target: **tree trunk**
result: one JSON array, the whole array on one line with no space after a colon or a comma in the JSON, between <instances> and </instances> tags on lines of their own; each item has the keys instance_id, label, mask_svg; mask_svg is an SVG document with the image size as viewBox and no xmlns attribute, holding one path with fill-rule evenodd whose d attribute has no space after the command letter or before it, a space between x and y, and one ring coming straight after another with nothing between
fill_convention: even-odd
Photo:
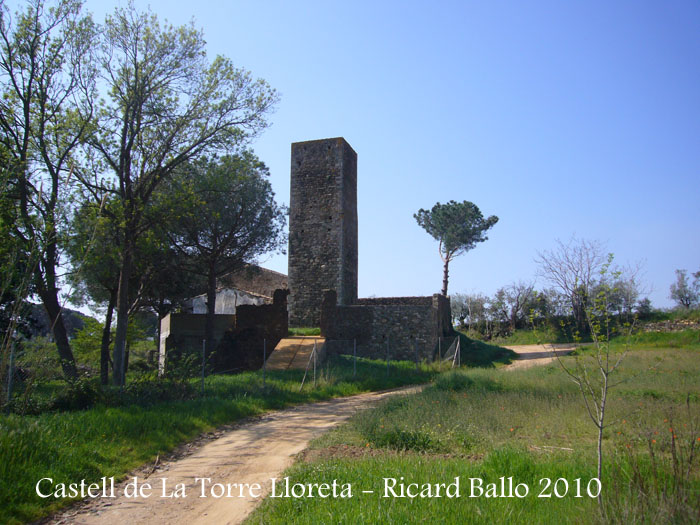
<instances>
[{"instance_id":1,"label":"tree trunk","mask_svg":"<svg viewBox=\"0 0 700 525\"><path fill-rule=\"evenodd\" d=\"M111 336L111 327L113 314L117 299L117 291L115 290L110 292L110 297L109 301L102 335L100 357L100 379L102 385L109 385L109 348Z\"/></svg>"},{"instance_id":2,"label":"tree trunk","mask_svg":"<svg viewBox=\"0 0 700 525\"><path fill-rule=\"evenodd\" d=\"M205 355L207 359L214 350L214 336L215 318L216 312L215 308L216 302L216 274L214 268L210 267L208 274L207 291L207 311L205 325Z\"/></svg>"},{"instance_id":3,"label":"tree trunk","mask_svg":"<svg viewBox=\"0 0 700 525\"><path fill-rule=\"evenodd\" d=\"M34 280L38 294L42 301L50 321L51 329L58 352L64 375L69 381L77 378L77 371L62 313L62 307L58 299L58 291L56 273L56 269L58 257L58 250L53 230L52 213L47 222L47 238L43 254L40 258L34 270Z\"/></svg>"},{"instance_id":4,"label":"tree trunk","mask_svg":"<svg viewBox=\"0 0 700 525\"><path fill-rule=\"evenodd\" d=\"M441 292L443 296L447 297L448 283L449 265L450 259L446 257L444 260L443 284L443 287Z\"/></svg>"},{"instance_id":5,"label":"tree trunk","mask_svg":"<svg viewBox=\"0 0 700 525\"><path fill-rule=\"evenodd\" d=\"M125 359L126 342L130 304L129 299L129 283L132 267L132 246L133 242L130 234L127 232L124 239L124 248L120 272L117 302L117 322L113 353L113 381L115 385L123 386L126 372Z\"/></svg>"},{"instance_id":6,"label":"tree trunk","mask_svg":"<svg viewBox=\"0 0 700 525\"><path fill-rule=\"evenodd\" d=\"M61 365L64 375L69 380L74 380L77 376L77 371L74 356L73 356L63 318L62 311L57 295L57 291L55 288L51 290L40 290L39 294L49 318L54 339L59 355Z\"/></svg>"}]
</instances>

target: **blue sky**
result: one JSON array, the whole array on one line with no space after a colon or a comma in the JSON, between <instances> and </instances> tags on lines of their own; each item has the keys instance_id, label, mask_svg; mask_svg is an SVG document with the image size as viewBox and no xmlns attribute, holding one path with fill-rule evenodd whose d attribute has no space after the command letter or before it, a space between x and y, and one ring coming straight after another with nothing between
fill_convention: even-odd
<instances>
[{"instance_id":1,"label":"blue sky","mask_svg":"<svg viewBox=\"0 0 700 525\"><path fill-rule=\"evenodd\" d=\"M279 91L282 99L271 119L272 125L252 146L271 169L273 186L279 201L289 203L290 143L342 135L358 153L359 291L361 296L427 295L440 291L441 267L436 242L417 226L412 214L437 202L469 200L500 219L487 241L452 263L449 292L493 292L503 284L535 278L534 256L573 235L605 242L618 262L642 262L654 305L670 307L669 290L676 268L700 271L700 3L695 1L405 2L207 1L135 1L176 25L192 20L204 31L210 55L225 54ZM86 6L99 22L117 3L87 0ZM263 265L286 273L286 255L270 257Z\"/></svg>"}]
</instances>

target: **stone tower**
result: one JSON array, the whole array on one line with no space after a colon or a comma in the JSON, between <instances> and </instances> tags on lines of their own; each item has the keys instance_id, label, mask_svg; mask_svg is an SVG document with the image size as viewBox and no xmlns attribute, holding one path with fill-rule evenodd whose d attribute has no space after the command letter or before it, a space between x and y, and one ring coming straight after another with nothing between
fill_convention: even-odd
<instances>
[{"instance_id":1,"label":"stone tower","mask_svg":"<svg viewBox=\"0 0 700 525\"><path fill-rule=\"evenodd\" d=\"M291 150L291 178L288 271L290 295L289 302L290 326L319 326L321 305L324 289L336 289L339 305L353 304L357 297L358 249L357 205L357 154L343 138L327 139L293 143Z\"/></svg>"}]
</instances>

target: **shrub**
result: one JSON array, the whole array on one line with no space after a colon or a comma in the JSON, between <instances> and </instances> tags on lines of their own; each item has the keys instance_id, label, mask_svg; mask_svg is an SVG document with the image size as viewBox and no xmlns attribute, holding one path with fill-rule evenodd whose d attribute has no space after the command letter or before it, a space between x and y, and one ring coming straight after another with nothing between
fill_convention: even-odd
<instances>
[{"instance_id":1,"label":"shrub","mask_svg":"<svg viewBox=\"0 0 700 525\"><path fill-rule=\"evenodd\" d=\"M188 382L175 380L167 378L160 378L153 374L146 374L128 384L120 400L120 404L124 405L133 404L137 404L143 406L149 406L160 402L193 399L196 395L195 388Z\"/></svg>"},{"instance_id":2,"label":"shrub","mask_svg":"<svg viewBox=\"0 0 700 525\"><path fill-rule=\"evenodd\" d=\"M57 393L50 404L51 409L62 411L86 409L94 405L100 396L99 390L95 386L95 382L84 376L78 378L69 382L66 387Z\"/></svg>"}]
</instances>

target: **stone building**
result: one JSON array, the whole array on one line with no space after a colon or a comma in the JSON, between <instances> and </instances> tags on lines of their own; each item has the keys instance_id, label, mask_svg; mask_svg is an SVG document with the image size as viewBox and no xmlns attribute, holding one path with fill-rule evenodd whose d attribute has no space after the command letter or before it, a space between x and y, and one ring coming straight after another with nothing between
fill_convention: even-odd
<instances>
[{"instance_id":1,"label":"stone building","mask_svg":"<svg viewBox=\"0 0 700 525\"><path fill-rule=\"evenodd\" d=\"M449 299L439 294L419 297L399 297L358 299L353 305L338 305L334 291L329 290L324 293L321 315L321 333L326 339L331 351L342 353L356 352L358 356L374 358L388 358L394 360L433 360L436 356L440 340L454 336L451 320Z\"/></svg>"},{"instance_id":2,"label":"stone building","mask_svg":"<svg viewBox=\"0 0 700 525\"><path fill-rule=\"evenodd\" d=\"M357 297L358 241L357 210L357 154L343 138L334 138L295 143L291 146L291 176L288 271L290 292L289 303L291 326L320 326L320 310L324 289L334 289L337 293L339 304L352 304Z\"/></svg>"},{"instance_id":3,"label":"stone building","mask_svg":"<svg viewBox=\"0 0 700 525\"><path fill-rule=\"evenodd\" d=\"M236 315L224 314L216 314L214 330L215 350L213 355L207 357L207 362L214 372L237 372L262 367L264 346L269 353L288 332L287 289L274 290L270 303L258 305L249 304L237 306ZM159 371L164 373L167 362L185 355L201 356L205 331L205 314L172 313L164 317L161 321L159 348Z\"/></svg>"},{"instance_id":4,"label":"stone building","mask_svg":"<svg viewBox=\"0 0 700 525\"><path fill-rule=\"evenodd\" d=\"M357 154L343 138L333 138L292 144L289 252L289 317L291 326L320 326L327 343L355 341L359 355L384 358L388 342L392 359L402 358L413 359L417 353L420 358L432 359L439 339L453 335L448 298L441 296L358 299Z\"/></svg>"},{"instance_id":5,"label":"stone building","mask_svg":"<svg viewBox=\"0 0 700 525\"><path fill-rule=\"evenodd\" d=\"M287 275L252 264L248 264L243 267L220 278L217 283L218 284L215 308L215 314L234 315L238 306L243 305L260 305L272 303L275 290L280 289L287 289ZM189 299L184 306L184 313L203 314L207 313L206 293Z\"/></svg>"},{"instance_id":6,"label":"stone building","mask_svg":"<svg viewBox=\"0 0 700 525\"><path fill-rule=\"evenodd\" d=\"M342 137L294 143L291 148L291 182L289 232L288 276L251 265L219 280L220 294L217 298L217 347L215 369L228 371L256 367L262 365L260 348L268 343L272 349L287 333L287 322L292 326L320 327L328 352L352 352L355 345L358 355L375 358L408 359L433 359L439 339L453 335L449 300L443 296L358 299L357 154ZM201 346L204 323L203 314L175 315L163 320L161 337L161 367L169 350ZM200 298L195 298L197 311L206 311Z\"/></svg>"}]
</instances>

